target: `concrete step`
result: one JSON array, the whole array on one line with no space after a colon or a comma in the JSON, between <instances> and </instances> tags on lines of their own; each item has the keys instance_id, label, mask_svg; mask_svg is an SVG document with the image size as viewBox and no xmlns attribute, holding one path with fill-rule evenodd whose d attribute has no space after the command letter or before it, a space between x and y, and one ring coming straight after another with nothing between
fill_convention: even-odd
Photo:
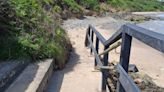
<instances>
[{"instance_id":1,"label":"concrete step","mask_svg":"<svg viewBox=\"0 0 164 92\"><path fill-rule=\"evenodd\" d=\"M45 89L47 85L48 81L48 80L50 77L53 71L53 61L52 59L48 59L48 60L37 62L39 63L29 64L26 68L14 82L9 86L7 90L4 91L6 92L44 92Z\"/></svg>"},{"instance_id":2,"label":"concrete step","mask_svg":"<svg viewBox=\"0 0 164 92\"><path fill-rule=\"evenodd\" d=\"M28 64L28 62L13 61L8 61L4 62L1 62L0 65L0 92L3 92L8 86L9 88L9 85L18 77L16 76L20 76L19 75L25 68Z\"/></svg>"}]
</instances>

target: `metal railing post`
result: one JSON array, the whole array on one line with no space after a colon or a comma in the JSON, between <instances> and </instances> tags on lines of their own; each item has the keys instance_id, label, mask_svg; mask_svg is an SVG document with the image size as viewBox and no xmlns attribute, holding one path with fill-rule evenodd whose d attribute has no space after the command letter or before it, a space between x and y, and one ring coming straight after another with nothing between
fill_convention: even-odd
<instances>
[{"instance_id":1,"label":"metal railing post","mask_svg":"<svg viewBox=\"0 0 164 92\"><path fill-rule=\"evenodd\" d=\"M110 74L108 70L106 69L109 69L108 64L108 56L109 52L105 49L109 49L109 46L116 42L117 41L122 38L121 51L120 57L120 61L117 67L118 71L118 80L117 85L116 92L140 92L140 90L128 74L129 61L130 57L131 45L132 41L132 37L137 39L142 42L148 45L161 52L164 52L164 35L139 27L135 25L129 24L125 24L127 25L122 26L119 32L118 30L112 37L107 40L93 27L90 25L87 31L86 36L85 42L85 46L89 46L90 44L91 52L91 53L94 52L95 60L95 66L99 65L98 69L100 69L102 73L102 92L106 92L107 88L107 84L109 88L109 86L107 80L109 74ZM99 43L101 42L103 44L105 53L103 53L103 60L100 59L99 50ZM96 41L95 46L93 45L94 35L96 36ZM110 91L110 88L109 89Z\"/></svg>"},{"instance_id":2,"label":"metal railing post","mask_svg":"<svg viewBox=\"0 0 164 92\"><path fill-rule=\"evenodd\" d=\"M129 62L130 56L131 47L132 37L124 32L122 34L122 40L121 51L120 60L120 64L127 73L128 73ZM120 82L118 80L117 87L117 92L125 92L125 91Z\"/></svg>"},{"instance_id":3,"label":"metal railing post","mask_svg":"<svg viewBox=\"0 0 164 92\"><path fill-rule=\"evenodd\" d=\"M96 38L96 49L97 55L99 52L99 40L97 36ZM97 66L97 62L95 58L95 66Z\"/></svg>"},{"instance_id":4,"label":"metal railing post","mask_svg":"<svg viewBox=\"0 0 164 92\"><path fill-rule=\"evenodd\" d=\"M92 29L90 32L91 35L90 35L92 43L93 43L94 33ZM92 55L92 48L90 52Z\"/></svg>"},{"instance_id":5,"label":"metal railing post","mask_svg":"<svg viewBox=\"0 0 164 92\"><path fill-rule=\"evenodd\" d=\"M85 42L85 47L89 46L90 42L89 44L88 38L88 34L90 37L90 26L89 26L86 33Z\"/></svg>"},{"instance_id":6,"label":"metal railing post","mask_svg":"<svg viewBox=\"0 0 164 92\"><path fill-rule=\"evenodd\" d=\"M106 92L107 84L107 80L108 70L104 69L102 69L102 92ZM105 53L103 59L103 66L108 66L108 53ZM109 48L109 45L107 45L106 47L105 45L104 51Z\"/></svg>"}]
</instances>

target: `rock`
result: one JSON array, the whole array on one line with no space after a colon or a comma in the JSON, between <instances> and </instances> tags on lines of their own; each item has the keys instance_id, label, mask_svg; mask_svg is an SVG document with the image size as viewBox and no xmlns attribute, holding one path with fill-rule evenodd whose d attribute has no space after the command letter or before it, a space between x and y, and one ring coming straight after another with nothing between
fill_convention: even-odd
<instances>
[{"instance_id":1,"label":"rock","mask_svg":"<svg viewBox=\"0 0 164 92\"><path fill-rule=\"evenodd\" d=\"M130 75L134 81L138 86L141 90L143 92L163 92L164 88L157 86L152 80L152 78L147 75L143 73L130 73Z\"/></svg>"},{"instance_id":2,"label":"rock","mask_svg":"<svg viewBox=\"0 0 164 92\"><path fill-rule=\"evenodd\" d=\"M138 67L137 69L136 65L132 64L129 65L129 70L127 71L132 72L139 72Z\"/></svg>"},{"instance_id":3,"label":"rock","mask_svg":"<svg viewBox=\"0 0 164 92\"><path fill-rule=\"evenodd\" d=\"M61 17L61 15L57 13L54 13L54 19L60 19Z\"/></svg>"},{"instance_id":4,"label":"rock","mask_svg":"<svg viewBox=\"0 0 164 92\"><path fill-rule=\"evenodd\" d=\"M144 21L148 21L152 18L151 17L139 15L135 15L131 14L124 17L125 20L136 21L140 22Z\"/></svg>"},{"instance_id":5,"label":"rock","mask_svg":"<svg viewBox=\"0 0 164 92\"><path fill-rule=\"evenodd\" d=\"M71 18L71 12L70 12L66 10L64 10L61 15L61 17L64 21L65 20L69 18Z\"/></svg>"},{"instance_id":6,"label":"rock","mask_svg":"<svg viewBox=\"0 0 164 92\"><path fill-rule=\"evenodd\" d=\"M140 84L144 81L142 80L143 79L138 78L134 79L134 81L136 84Z\"/></svg>"},{"instance_id":7,"label":"rock","mask_svg":"<svg viewBox=\"0 0 164 92\"><path fill-rule=\"evenodd\" d=\"M86 8L84 11L84 15L89 16L96 16L98 14L95 12L90 10L86 10Z\"/></svg>"},{"instance_id":8,"label":"rock","mask_svg":"<svg viewBox=\"0 0 164 92\"><path fill-rule=\"evenodd\" d=\"M114 8L110 8L109 11L113 13L117 12L119 11Z\"/></svg>"}]
</instances>

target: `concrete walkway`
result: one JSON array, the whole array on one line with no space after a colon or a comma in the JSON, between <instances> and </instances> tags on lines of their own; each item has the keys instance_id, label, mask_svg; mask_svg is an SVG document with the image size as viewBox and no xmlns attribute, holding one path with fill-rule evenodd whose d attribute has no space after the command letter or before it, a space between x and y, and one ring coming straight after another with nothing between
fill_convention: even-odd
<instances>
[{"instance_id":1,"label":"concrete walkway","mask_svg":"<svg viewBox=\"0 0 164 92\"><path fill-rule=\"evenodd\" d=\"M73 30L68 32L70 38L73 45L74 50L72 51L70 59L64 70L60 70L55 72L52 77L52 79L51 79L46 92L100 92L101 86L101 72L95 72L94 69L94 60L92 55L90 55L90 53L88 49L84 46L85 32L85 30L79 30L77 31Z\"/></svg>"}]
</instances>

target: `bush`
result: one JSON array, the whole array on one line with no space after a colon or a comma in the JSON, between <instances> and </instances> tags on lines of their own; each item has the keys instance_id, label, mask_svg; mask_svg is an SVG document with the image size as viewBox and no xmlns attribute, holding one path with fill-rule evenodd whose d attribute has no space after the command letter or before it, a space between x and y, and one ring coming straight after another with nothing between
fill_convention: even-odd
<instances>
[{"instance_id":1,"label":"bush","mask_svg":"<svg viewBox=\"0 0 164 92\"><path fill-rule=\"evenodd\" d=\"M2 19L0 22L1 26L0 29L2 29L0 32L0 43L0 51L1 51L0 55L0 59L4 59L23 58L30 58L34 60L48 58L52 58L55 56L59 56L63 55L65 49L65 45L67 45L67 37L65 32L59 27L57 22L54 19L53 12L54 12L51 8L50 11L45 11L47 10L45 6L47 5L52 6L49 4L53 4L52 0L1 0L0 3L0 18ZM62 44L65 43L64 45Z\"/></svg>"}]
</instances>

